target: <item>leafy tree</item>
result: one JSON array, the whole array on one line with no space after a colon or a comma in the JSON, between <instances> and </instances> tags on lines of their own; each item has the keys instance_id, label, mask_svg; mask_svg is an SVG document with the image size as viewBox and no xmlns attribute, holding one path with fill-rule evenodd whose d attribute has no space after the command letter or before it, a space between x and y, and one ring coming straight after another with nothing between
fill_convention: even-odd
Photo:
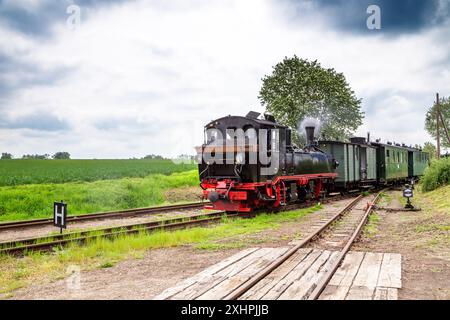
<instances>
[{"instance_id":1,"label":"leafy tree","mask_svg":"<svg viewBox=\"0 0 450 320\"><path fill-rule=\"evenodd\" d=\"M147 155L142 158L145 159L149 159L162 160L166 159L163 156L159 155L149 154L151 155Z\"/></svg>"},{"instance_id":2,"label":"leafy tree","mask_svg":"<svg viewBox=\"0 0 450 320\"><path fill-rule=\"evenodd\" d=\"M434 159L436 156L436 147L433 143L429 142L425 142L423 149L423 151L429 153L429 155L430 159Z\"/></svg>"},{"instance_id":3,"label":"leafy tree","mask_svg":"<svg viewBox=\"0 0 450 320\"><path fill-rule=\"evenodd\" d=\"M435 103L432 107L430 107L426 115L425 124L425 128L428 133L436 140L437 136L436 123L437 118L436 113L437 108ZM444 97L440 99L440 110L445 124L450 134L450 98ZM450 148L450 143L447 139L445 129L440 121L440 140L442 148Z\"/></svg>"},{"instance_id":4,"label":"leafy tree","mask_svg":"<svg viewBox=\"0 0 450 320\"><path fill-rule=\"evenodd\" d=\"M70 153L66 152L57 152L51 157L54 159L70 159Z\"/></svg>"},{"instance_id":5,"label":"leafy tree","mask_svg":"<svg viewBox=\"0 0 450 320\"><path fill-rule=\"evenodd\" d=\"M2 152L1 157L0 159L5 160L9 159L13 159L13 158L12 154L8 153L3 153Z\"/></svg>"},{"instance_id":6,"label":"leafy tree","mask_svg":"<svg viewBox=\"0 0 450 320\"><path fill-rule=\"evenodd\" d=\"M273 114L278 121L296 130L299 125L300 121L308 117L318 118L322 122L321 139L345 139L362 124L364 114L361 110L361 100L357 98L347 82L343 74L337 72L333 69L325 69L318 62L301 59L294 55L293 58L286 58L281 62L274 66L271 75L267 75L262 79L263 83L259 95L259 99L269 112ZM297 133L297 142L301 141Z\"/></svg>"},{"instance_id":7,"label":"leafy tree","mask_svg":"<svg viewBox=\"0 0 450 320\"><path fill-rule=\"evenodd\" d=\"M38 155L40 154L31 155L27 154L22 156L22 159L49 159L50 155L48 154Z\"/></svg>"}]
</instances>

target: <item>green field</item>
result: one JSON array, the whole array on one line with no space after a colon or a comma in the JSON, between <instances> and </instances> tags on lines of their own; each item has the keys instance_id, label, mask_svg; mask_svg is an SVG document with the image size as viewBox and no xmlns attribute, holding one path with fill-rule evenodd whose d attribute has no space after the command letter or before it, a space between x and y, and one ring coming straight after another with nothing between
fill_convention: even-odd
<instances>
[{"instance_id":1,"label":"green field","mask_svg":"<svg viewBox=\"0 0 450 320\"><path fill-rule=\"evenodd\" d=\"M162 204L171 201L163 196L166 191L187 187L199 186L198 174L196 170L191 170L186 172L176 173L169 175L153 174L143 178L125 178L110 180L103 180L92 182L71 182L59 184L35 184L16 186L6 186L0 187L0 221L17 220L48 217L52 217L52 203L57 200L63 200L67 202L69 215L142 207Z\"/></svg>"},{"instance_id":2,"label":"green field","mask_svg":"<svg viewBox=\"0 0 450 320\"><path fill-rule=\"evenodd\" d=\"M166 175L176 172L181 172L196 169L196 164L176 164L169 160L33 160L18 160L0 160L0 186L14 186L28 184L57 183L74 182L89 182L101 180L116 179L127 177L145 177L152 174L162 174Z\"/></svg>"}]
</instances>

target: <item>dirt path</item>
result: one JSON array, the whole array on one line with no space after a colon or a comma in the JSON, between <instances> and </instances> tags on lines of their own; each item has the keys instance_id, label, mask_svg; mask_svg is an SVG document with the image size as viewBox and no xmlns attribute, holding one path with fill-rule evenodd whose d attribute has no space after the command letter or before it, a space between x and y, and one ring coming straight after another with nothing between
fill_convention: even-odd
<instances>
[{"instance_id":1,"label":"dirt path","mask_svg":"<svg viewBox=\"0 0 450 320\"><path fill-rule=\"evenodd\" d=\"M450 226L450 215L442 211L436 210L432 204L416 198L414 202L424 210L417 212L393 212L377 211L379 220L371 234L367 232L355 246L355 250L379 252L390 252L402 254L402 267L403 287L399 292L399 299L450 299L450 233L444 226ZM398 191L389 193L392 200L388 207L402 207L398 199L401 195ZM442 231L438 231L442 225Z\"/></svg>"},{"instance_id":2,"label":"dirt path","mask_svg":"<svg viewBox=\"0 0 450 320\"><path fill-rule=\"evenodd\" d=\"M181 247L179 248L157 249L148 251L142 259L134 259L121 262L113 267L88 271L81 271L78 278L76 274L69 277L52 283L34 285L15 291L12 299L150 299L165 289L174 285L181 280L197 273L203 269L235 253L238 250L212 251L196 250L189 247Z\"/></svg>"}]
</instances>

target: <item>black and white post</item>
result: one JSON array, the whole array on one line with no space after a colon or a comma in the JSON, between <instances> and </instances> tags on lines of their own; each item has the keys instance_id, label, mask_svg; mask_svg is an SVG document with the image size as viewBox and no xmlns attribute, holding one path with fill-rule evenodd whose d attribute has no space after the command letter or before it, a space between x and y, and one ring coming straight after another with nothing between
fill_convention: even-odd
<instances>
[{"instance_id":1,"label":"black and white post","mask_svg":"<svg viewBox=\"0 0 450 320\"><path fill-rule=\"evenodd\" d=\"M412 205L410 200L413 196L413 192L412 188L408 185L405 185L405 188L403 190L403 197L407 198L407 202L405 206L405 209L414 209L414 206Z\"/></svg>"},{"instance_id":2,"label":"black and white post","mask_svg":"<svg viewBox=\"0 0 450 320\"><path fill-rule=\"evenodd\" d=\"M62 199L61 202L54 202L54 226L59 227L60 229L60 233L62 233L64 227L64 229L66 229L67 211L67 205Z\"/></svg>"}]
</instances>

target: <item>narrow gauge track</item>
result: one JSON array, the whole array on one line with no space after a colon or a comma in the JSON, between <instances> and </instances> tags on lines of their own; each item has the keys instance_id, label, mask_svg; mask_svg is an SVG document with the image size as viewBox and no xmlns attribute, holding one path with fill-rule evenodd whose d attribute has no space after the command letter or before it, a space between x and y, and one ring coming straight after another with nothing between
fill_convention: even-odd
<instances>
[{"instance_id":1,"label":"narrow gauge track","mask_svg":"<svg viewBox=\"0 0 450 320\"><path fill-rule=\"evenodd\" d=\"M84 243L90 240L98 238L113 238L121 235L136 234L143 231L172 230L189 227L205 225L211 223L220 221L225 212L217 212L177 218L136 224L131 224L113 227L104 228L85 231L39 237L27 238L14 241L0 242L0 254L22 254L27 251L47 251L57 246L62 246L71 243ZM228 214L227 217L237 217L237 214Z\"/></svg>"},{"instance_id":2,"label":"narrow gauge track","mask_svg":"<svg viewBox=\"0 0 450 320\"><path fill-rule=\"evenodd\" d=\"M121 235L130 234L135 234L143 231L170 230L199 226L220 221L225 214L229 217L233 218L240 217L254 217L258 212L246 214L236 214L238 213L228 214L223 211L216 212L156 221L135 224L131 224L69 233L27 238L4 242L0 242L0 254L14 254L19 255L29 251L48 251L57 246L63 246L69 243L84 243L90 240L98 238L113 238ZM317 201L313 201L305 203L288 205L283 211L310 207L316 205ZM347 196L334 196L330 198L322 199L321 202L326 203L341 200L347 198ZM183 209L192 208L195 204L190 204L191 207L182 206ZM159 208L149 208L157 213ZM173 210L175 206L168 206Z\"/></svg>"},{"instance_id":3,"label":"narrow gauge track","mask_svg":"<svg viewBox=\"0 0 450 320\"><path fill-rule=\"evenodd\" d=\"M124 218L137 216L151 214L156 214L178 210L201 209L205 203L198 202L192 203L154 207L131 209L108 212L104 212L67 217L67 223L74 223L84 221L117 218ZM19 229L49 225L53 224L53 218L45 218L43 219L25 220L2 223L0 223L0 231L7 230Z\"/></svg>"},{"instance_id":4,"label":"narrow gauge track","mask_svg":"<svg viewBox=\"0 0 450 320\"><path fill-rule=\"evenodd\" d=\"M316 239L335 222L349 212L361 201L365 199L364 195L359 195L349 204L342 210L328 220L317 230L313 232L300 242L263 269L243 285L227 295L224 299L227 300L237 300L268 275L275 270L297 252L299 249L304 247ZM345 256L360 233L374 207L380 196L386 189L378 192L373 200L369 203L358 224L335 260L324 278L317 284L315 288L309 296L307 300L314 300L318 299L345 257Z\"/></svg>"}]
</instances>

